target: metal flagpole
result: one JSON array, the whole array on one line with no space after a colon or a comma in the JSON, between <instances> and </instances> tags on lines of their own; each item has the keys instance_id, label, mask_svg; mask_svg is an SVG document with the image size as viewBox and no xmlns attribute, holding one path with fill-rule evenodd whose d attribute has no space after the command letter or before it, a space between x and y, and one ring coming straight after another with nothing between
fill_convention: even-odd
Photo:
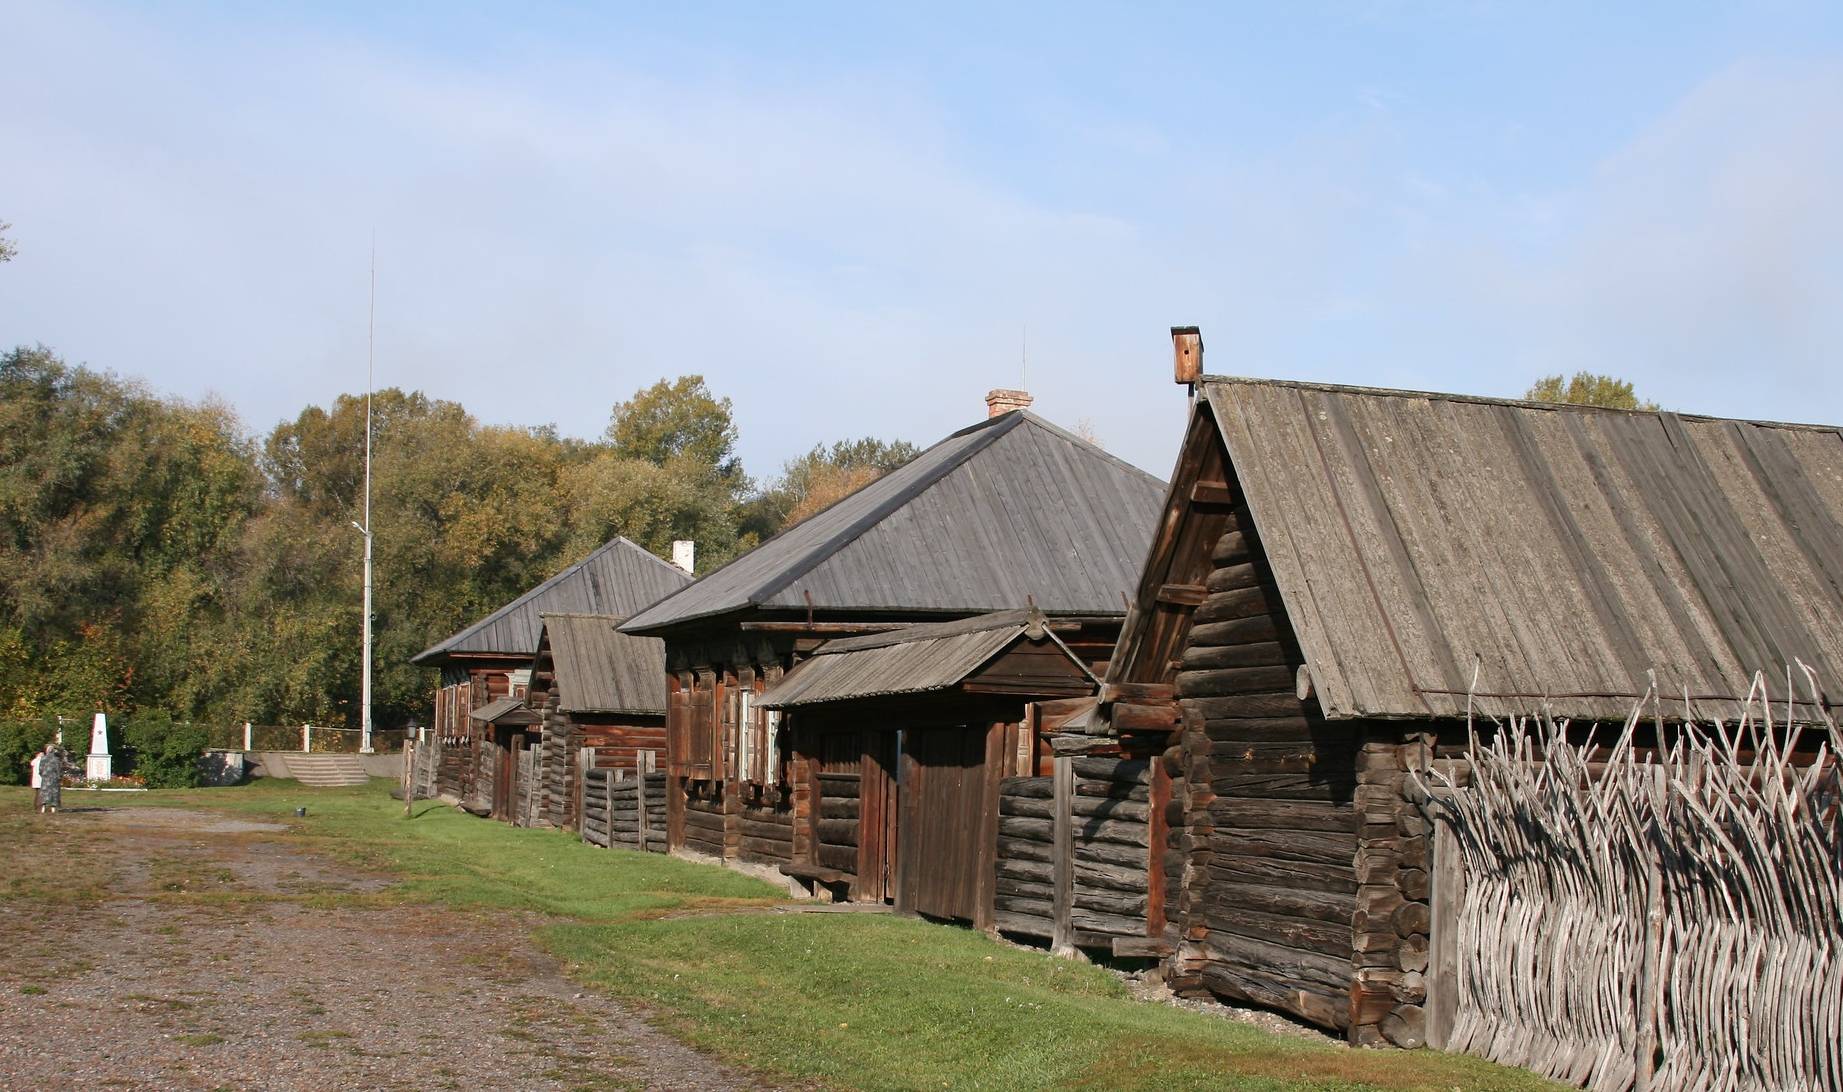
<instances>
[{"instance_id":1,"label":"metal flagpole","mask_svg":"<svg viewBox=\"0 0 1843 1092\"><path fill-rule=\"evenodd\" d=\"M359 528L364 538L362 687L361 704L361 753L374 753L372 734L372 596L373 586L372 551L373 541L371 507L372 477L372 397L374 381L375 321L375 231L371 249L367 360L367 382L365 406L365 466L363 524Z\"/></svg>"}]
</instances>

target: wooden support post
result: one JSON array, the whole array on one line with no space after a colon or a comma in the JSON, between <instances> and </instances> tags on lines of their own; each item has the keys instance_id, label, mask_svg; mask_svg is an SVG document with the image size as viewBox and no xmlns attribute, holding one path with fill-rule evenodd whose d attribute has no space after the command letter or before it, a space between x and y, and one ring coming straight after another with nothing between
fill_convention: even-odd
<instances>
[{"instance_id":1,"label":"wooden support post","mask_svg":"<svg viewBox=\"0 0 1843 1092\"><path fill-rule=\"evenodd\" d=\"M1652 1092L1655 1086L1655 1068L1662 989L1660 966L1665 914L1662 872L1656 854L1647 854L1646 904L1642 959L1635 1001L1636 1032L1634 1051L1635 1073L1634 1092ZM1654 790L1658 799L1666 798L1666 787L1662 784L1667 776L1665 769L1658 767L1650 771L1659 784Z\"/></svg>"},{"instance_id":2,"label":"wooden support post","mask_svg":"<svg viewBox=\"0 0 1843 1092\"><path fill-rule=\"evenodd\" d=\"M1441 1050L1448 1049L1457 1023L1458 1001L1458 924L1465 893L1465 877L1459 844L1449 822L1436 819L1434 825L1433 881L1430 896L1432 900L1427 981L1427 1046Z\"/></svg>"},{"instance_id":3,"label":"wooden support post","mask_svg":"<svg viewBox=\"0 0 1843 1092\"><path fill-rule=\"evenodd\" d=\"M636 848L645 851L648 840L649 830L647 798L647 773L646 762L651 756L651 752L644 752L636 756L636 781L635 802L637 826L636 831Z\"/></svg>"},{"instance_id":4,"label":"wooden support post","mask_svg":"<svg viewBox=\"0 0 1843 1092\"><path fill-rule=\"evenodd\" d=\"M1072 810L1074 790L1073 757L1068 755L1058 755L1053 760L1053 832L1052 907L1053 919L1051 945L1053 954L1074 955L1076 950L1073 944L1071 918L1073 895L1073 833Z\"/></svg>"},{"instance_id":5,"label":"wooden support post","mask_svg":"<svg viewBox=\"0 0 1843 1092\"><path fill-rule=\"evenodd\" d=\"M591 747L581 747L578 752L578 775L576 779L574 819L581 840L587 841L585 816L588 780L595 766L595 749Z\"/></svg>"},{"instance_id":6,"label":"wooden support post","mask_svg":"<svg viewBox=\"0 0 1843 1092\"><path fill-rule=\"evenodd\" d=\"M416 795L415 744L407 738L403 745L403 776L402 781L406 820L411 817L413 801Z\"/></svg>"}]
</instances>

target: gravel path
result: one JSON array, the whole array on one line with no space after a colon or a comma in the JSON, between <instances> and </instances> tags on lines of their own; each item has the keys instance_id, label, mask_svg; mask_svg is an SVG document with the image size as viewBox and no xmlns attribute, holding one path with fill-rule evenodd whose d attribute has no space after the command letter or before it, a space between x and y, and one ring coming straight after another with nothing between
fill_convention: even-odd
<instances>
[{"instance_id":1,"label":"gravel path","mask_svg":"<svg viewBox=\"0 0 1843 1092\"><path fill-rule=\"evenodd\" d=\"M0 1088L300 1089L475 1088L754 1088L758 1081L670 1040L630 1009L569 983L553 960L529 943L523 920L366 904L388 881L305 853L276 835L285 828L172 809L123 808L73 811L0 833L9 897L0 898Z\"/></svg>"}]
</instances>

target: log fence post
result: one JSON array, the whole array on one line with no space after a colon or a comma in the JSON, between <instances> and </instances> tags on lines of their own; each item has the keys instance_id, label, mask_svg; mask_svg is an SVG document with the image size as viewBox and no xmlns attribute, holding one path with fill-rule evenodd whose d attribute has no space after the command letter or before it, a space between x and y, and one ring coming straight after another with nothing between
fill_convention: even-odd
<instances>
[{"instance_id":1,"label":"log fence post","mask_svg":"<svg viewBox=\"0 0 1843 1092\"><path fill-rule=\"evenodd\" d=\"M250 721L246 721L243 727L243 751L248 752L253 750L253 727Z\"/></svg>"}]
</instances>

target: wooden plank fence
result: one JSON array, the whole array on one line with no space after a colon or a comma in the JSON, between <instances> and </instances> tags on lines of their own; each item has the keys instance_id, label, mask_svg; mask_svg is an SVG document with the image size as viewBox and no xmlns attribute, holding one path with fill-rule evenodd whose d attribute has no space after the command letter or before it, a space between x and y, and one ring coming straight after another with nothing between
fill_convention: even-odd
<instances>
[{"instance_id":1,"label":"wooden plank fence","mask_svg":"<svg viewBox=\"0 0 1843 1092\"><path fill-rule=\"evenodd\" d=\"M1673 740L1654 755L1634 748L1636 714L1610 748L1568 741L1565 722L1516 722L1469 749L1469 780L1434 775L1429 804L1436 826L1428 1024L1429 1044L1524 1067L1591 1089L1765 1090L1843 1088L1843 784L1831 742L1798 750L1796 732L1772 723L1762 699L1759 719L1705 730L1657 728Z\"/></svg>"},{"instance_id":2,"label":"wooden plank fence","mask_svg":"<svg viewBox=\"0 0 1843 1092\"><path fill-rule=\"evenodd\" d=\"M583 748L578 766L581 786L580 838L585 842L604 847L622 847L662 853L666 851L665 791L667 778L658 768L657 752L639 752L637 769L597 769L594 748Z\"/></svg>"}]
</instances>

